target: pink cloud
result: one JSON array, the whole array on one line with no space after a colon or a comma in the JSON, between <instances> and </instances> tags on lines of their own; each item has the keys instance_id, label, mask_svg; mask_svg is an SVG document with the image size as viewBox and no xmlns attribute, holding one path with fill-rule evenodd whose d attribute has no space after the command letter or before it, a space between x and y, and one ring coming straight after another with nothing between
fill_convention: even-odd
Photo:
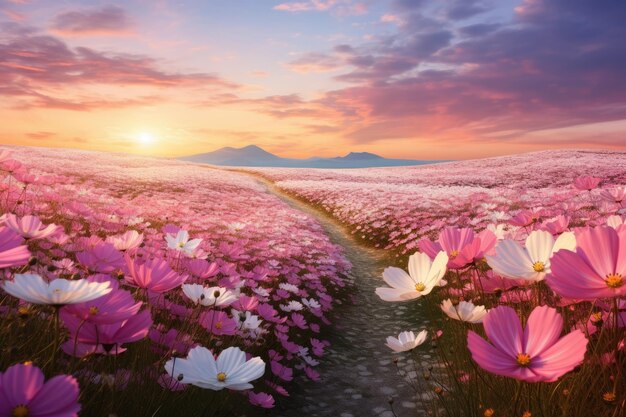
<instances>
[{"instance_id":1,"label":"pink cloud","mask_svg":"<svg viewBox=\"0 0 626 417\"><path fill-rule=\"evenodd\" d=\"M317 12L332 11L338 15L361 15L367 13L368 8L365 2L357 2L350 0L309 0L307 1L287 2L279 4L273 7L274 10L290 12L294 13L303 12L315 11Z\"/></svg>"},{"instance_id":2,"label":"pink cloud","mask_svg":"<svg viewBox=\"0 0 626 417\"><path fill-rule=\"evenodd\" d=\"M53 20L51 26L51 30L55 33L65 36L126 36L132 33L132 24L130 19L123 8L113 5L109 5L98 9L68 11L57 15Z\"/></svg>"},{"instance_id":3,"label":"pink cloud","mask_svg":"<svg viewBox=\"0 0 626 417\"><path fill-rule=\"evenodd\" d=\"M72 110L86 110L105 107L121 107L153 103L154 96L140 98L80 97L67 98L71 91L62 88L94 85L135 86L144 86L158 88L174 87L195 88L208 87L214 90L236 90L240 88L239 84L227 80L215 74L174 72L161 69L157 59L145 55L104 53L93 49L82 47L70 47L60 39L50 36L40 34L33 30L18 26L10 26L8 32L9 36L0 41L0 94L16 97L18 108L41 107L60 108Z\"/></svg>"}]
</instances>

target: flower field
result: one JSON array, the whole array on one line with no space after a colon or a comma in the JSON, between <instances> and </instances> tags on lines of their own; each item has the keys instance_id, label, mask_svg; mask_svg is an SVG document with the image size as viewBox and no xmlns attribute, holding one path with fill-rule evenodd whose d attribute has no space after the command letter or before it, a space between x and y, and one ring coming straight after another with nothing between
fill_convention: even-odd
<instances>
[{"instance_id":1,"label":"flower field","mask_svg":"<svg viewBox=\"0 0 626 417\"><path fill-rule=\"evenodd\" d=\"M589 206L590 200L571 184L580 175L592 175L602 179L601 185L608 187L626 183L626 155L622 153L595 151L548 151L471 161L465 161L410 167L331 170L263 168L248 169L272 180L282 189L319 207L349 227L356 237L381 249L401 254L409 254L418 249L418 238L424 236L437 236L443 227L452 226L479 229L498 224L521 225L525 214L558 229L563 214L568 217L568 224L573 226L599 221L616 211L612 196L602 199L599 193L592 193L594 207Z\"/></svg>"},{"instance_id":2,"label":"flower field","mask_svg":"<svg viewBox=\"0 0 626 417\"><path fill-rule=\"evenodd\" d=\"M336 387L317 370L331 343L323 337L325 327L334 325L333 307L345 302L357 281L347 280L351 266L341 247L334 245L318 222L270 193L253 175L263 176L288 193L326 212L344 225L353 237L383 253L388 264L375 291L377 306L417 302L423 315L409 328L380 340L381 349L388 349L398 372L397 383L412 386L419 409L404 407L401 412L450 417L552 417L622 416L626 415L626 156L620 152L556 151L407 168L340 170L288 169L250 169L252 175L171 160L67 150L27 148L0 148L2 216L0 220L0 350L0 415L12 417L226 415L280 415L281 402L288 401L293 380L306 378ZM393 327L394 315L386 311L380 317L385 332ZM395 415L393 397L379 415ZM360 378L374 377L363 365Z\"/></svg>"},{"instance_id":3,"label":"flower field","mask_svg":"<svg viewBox=\"0 0 626 417\"><path fill-rule=\"evenodd\" d=\"M384 303L419 302L438 319L426 328L416 320L413 328L387 338L387 346L398 355L407 355L416 370L399 374L413 386L424 407L432 415L459 416L548 416L553 417L626 416L626 219L626 154L617 152L549 151L522 155L408 168L348 170L344 171L265 169L253 171L275 181L278 186L329 213L347 226L362 241L388 251L390 264L376 293ZM423 360L424 348L436 350L437 368Z\"/></svg>"},{"instance_id":4,"label":"flower field","mask_svg":"<svg viewBox=\"0 0 626 417\"><path fill-rule=\"evenodd\" d=\"M343 277L350 267L340 248L332 244L315 221L281 202L247 176L165 160L67 150L24 148L0 149L2 224L0 228L0 266L3 274L0 295L0 415L24 417L90 415L150 416L197 415L239 415L254 409L271 408L289 393L285 385L299 374L317 380L316 364L329 344L319 333L331 322L333 308L346 285Z\"/></svg>"}]
</instances>

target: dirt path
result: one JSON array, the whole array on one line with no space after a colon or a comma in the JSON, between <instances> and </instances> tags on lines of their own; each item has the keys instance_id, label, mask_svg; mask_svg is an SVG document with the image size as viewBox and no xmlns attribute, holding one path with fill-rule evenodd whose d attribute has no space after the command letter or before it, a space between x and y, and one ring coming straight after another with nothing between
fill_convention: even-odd
<instances>
[{"instance_id":1,"label":"dirt path","mask_svg":"<svg viewBox=\"0 0 626 417\"><path fill-rule=\"evenodd\" d=\"M355 301L353 305L340 306L337 310L337 317L325 337L333 344L316 369L321 375L321 381L313 382L303 379L295 382L296 387L283 409L275 410L282 417L328 416L339 417L393 417L388 398L394 398L393 407L396 417L415 416L424 414L414 399L414 392L397 373L393 352L385 346L385 338L405 330L418 330L424 325L415 318L420 317L419 308L415 303L404 304L383 302L375 294L374 289L383 284L381 277L385 264L382 258L385 253L359 245L339 223L320 211L284 193L270 182L254 176L267 190L291 206L313 217L321 224L332 241L344 248L345 255L353 265L351 276L356 285Z\"/></svg>"}]
</instances>

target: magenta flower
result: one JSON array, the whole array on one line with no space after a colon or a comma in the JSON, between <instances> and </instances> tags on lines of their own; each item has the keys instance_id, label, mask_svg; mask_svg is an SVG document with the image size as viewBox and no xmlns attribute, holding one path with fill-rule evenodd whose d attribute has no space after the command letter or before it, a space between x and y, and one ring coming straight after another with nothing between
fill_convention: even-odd
<instances>
[{"instance_id":1,"label":"magenta flower","mask_svg":"<svg viewBox=\"0 0 626 417\"><path fill-rule=\"evenodd\" d=\"M584 191L589 191L596 188L598 186L602 179L597 177L589 176L578 176L574 181L574 187L579 190Z\"/></svg>"},{"instance_id":2,"label":"magenta flower","mask_svg":"<svg viewBox=\"0 0 626 417\"><path fill-rule=\"evenodd\" d=\"M252 405L258 406L262 408L273 408L275 404L275 401L272 395L262 392L256 393L252 391L249 391L249 400Z\"/></svg>"},{"instance_id":3,"label":"magenta flower","mask_svg":"<svg viewBox=\"0 0 626 417\"><path fill-rule=\"evenodd\" d=\"M65 375L56 376L44 383L44 372L30 363L14 365L8 368L4 373L0 373L0 416L27 417L76 417L81 408L78 402L79 388L76 379L71 376Z\"/></svg>"},{"instance_id":4,"label":"magenta flower","mask_svg":"<svg viewBox=\"0 0 626 417\"><path fill-rule=\"evenodd\" d=\"M492 373L529 382L551 382L578 366L583 361L588 341L580 330L575 330L563 337L560 337L563 327L563 319L555 309L545 306L536 307L530 315L524 330L514 309L502 305L491 310L483 320L485 332L491 344L471 330L468 334L468 347L474 360L484 369Z\"/></svg>"},{"instance_id":5,"label":"magenta flower","mask_svg":"<svg viewBox=\"0 0 626 417\"><path fill-rule=\"evenodd\" d=\"M604 200L611 203L621 204L622 202L626 201L626 186L622 186L620 187L616 187L605 189L600 192L600 197Z\"/></svg>"},{"instance_id":6,"label":"magenta flower","mask_svg":"<svg viewBox=\"0 0 626 417\"><path fill-rule=\"evenodd\" d=\"M30 215L27 215L19 219L13 214L10 213L6 215L5 224L11 229L22 236L27 239L36 239L48 237L55 233L59 230L59 226L51 224L45 227L38 217Z\"/></svg>"},{"instance_id":7,"label":"magenta flower","mask_svg":"<svg viewBox=\"0 0 626 417\"><path fill-rule=\"evenodd\" d=\"M117 322L126 320L138 313L139 309L141 308L142 302L136 302L130 292L119 289L118 281L109 279L107 275L97 275L87 278L87 281L94 282L110 282L110 286L114 289L109 293L91 301L65 306L61 311L62 315L69 314L88 322L98 324L111 324Z\"/></svg>"},{"instance_id":8,"label":"magenta flower","mask_svg":"<svg viewBox=\"0 0 626 417\"><path fill-rule=\"evenodd\" d=\"M78 261L83 265L93 271L104 273L109 273L119 269L123 264L123 258L121 252L116 249L111 243L99 242L92 247L82 252L76 254Z\"/></svg>"},{"instance_id":9,"label":"magenta flower","mask_svg":"<svg viewBox=\"0 0 626 417\"><path fill-rule=\"evenodd\" d=\"M126 283L135 287L144 288L156 293L164 293L179 286L187 279L187 275L180 275L173 270L165 260L159 259L151 259L142 264L135 261L127 255L125 258L129 272L125 277Z\"/></svg>"},{"instance_id":10,"label":"magenta flower","mask_svg":"<svg viewBox=\"0 0 626 417\"><path fill-rule=\"evenodd\" d=\"M473 230L469 228L462 228L448 227L443 229L437 241L433 242L428 239L421 239L418 243L418 247L432 259L436 257L439 252L443 250L447 253L449 259L447 265L448 269L456 269L461 268L474 261L483 257L485 252L491 250L496 243L496 239L492 232L487 231L480 238L475 235Z\"/></svg>"},{"instance_id":11,"label":"magenta flower","mask_svg":"<svg viewBox=\"0 0 626 417\"><path fill-rule=\"evenodd\" d=\"M63 346L63 350L70 355L74 355L74 347L77 346L76 355L80 357L93 353L99 353L116 354L125 351L121 344L134 342L142 339L146 337L152 324L152 319L149 311L145 310L125 320L109 324L96 324L88 323L72 315L60 313L65 325L70 330L70 338Z\"/></svg>"},{"instance_id":12,"label":"magenta flower","mask_svg":"<svg viewBox=\"0 0 626 417\"><path fill-rule=\"evenodd\" d=\"M215 335L234 335L237 331L239 327L239 323L224 312L220 311L212 310L207 312L203 312L200 316L198 322L203 327L209 332Z\"/></svg>"},{"instance_id":13,"label":"magenta flower","mask_svg":"<svg viewBox=\"0 0 626 417\"><path fill-rule=\"evenodd\" d=\"M576 236L577 244L576 251L562 250L555 253L551 260L551 268L552 272L546 279L548 284L555 292L563 297L582 300L593 300L597 298L608 298L626 295L626 286L624 281L626 277L626 228L620 228L619 231L607 226L599 226L592 229L584 230Z\"/></svg>"},{"instance_id":14,"label":"magenta flower","mask_svg":"<svg viewBox=\"0 0 626 417\"><path fill-rule=\"evenodd\" d=\"M0 227L0 268L5 268L24 265L27 263L31 255L27 246L23 245L24 239L12 230L6 227Z\"/></svg>"}]
</instances>

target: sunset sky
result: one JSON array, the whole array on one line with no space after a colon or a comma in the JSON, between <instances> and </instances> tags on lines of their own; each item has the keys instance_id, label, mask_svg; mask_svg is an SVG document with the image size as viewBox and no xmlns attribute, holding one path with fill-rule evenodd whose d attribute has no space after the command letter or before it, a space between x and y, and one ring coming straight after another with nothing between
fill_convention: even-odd
<instances>
[{"instance_id":1,"label":"sunset sky","mask_svg":"<svg viewBox=\"0 0 626 417\"><path fill-rule=\"evenodd\" d=\"M307 0L103 1L0 0L0 143L77 148L165 156L179 156L215 150L221 147L255 144L284 157L334 156L353 151L370 151L384 156L426 159L461 159L564 147L626 149L626 0Z\"/></svg>"}]
</instances>

